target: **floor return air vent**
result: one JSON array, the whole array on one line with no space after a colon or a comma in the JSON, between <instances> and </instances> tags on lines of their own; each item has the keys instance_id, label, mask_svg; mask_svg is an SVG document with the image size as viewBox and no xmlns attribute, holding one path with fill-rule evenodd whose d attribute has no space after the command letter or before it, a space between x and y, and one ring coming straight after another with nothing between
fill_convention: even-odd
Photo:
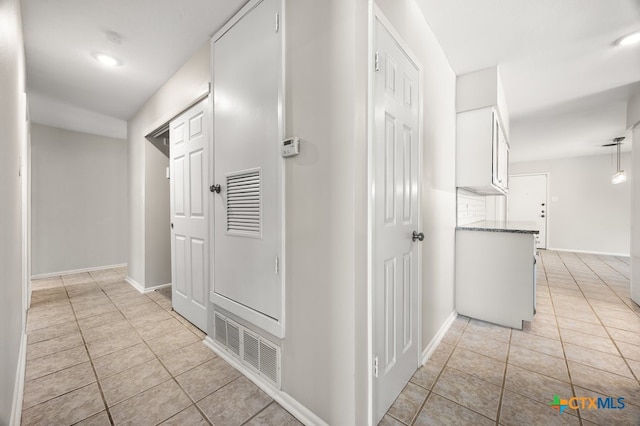
<instances>
[{"instance_id":1,"label":"floor return air vent","mask_svg":"<svg viewBox=\"0 0 640 426\"><path fill-rule=\"evenodd\" d=\"M220 314L214 311L214 337L216 342L224 347L235 357L241 360L243 364L247 366L271 383L278 389L280 389L280 348L269 341Z\"/></svg>"}]
</instances>

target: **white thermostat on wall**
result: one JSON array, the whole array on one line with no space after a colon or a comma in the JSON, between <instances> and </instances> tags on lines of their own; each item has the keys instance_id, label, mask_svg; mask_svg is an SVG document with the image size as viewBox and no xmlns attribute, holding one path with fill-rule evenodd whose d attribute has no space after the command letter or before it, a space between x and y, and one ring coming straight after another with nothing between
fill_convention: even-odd
<instances>
[{"instance_id":1,"label":"white thermostat on wall","mask_svg":"<svg viewBox=\"0 0 640 426\"><path fill-rule=\"evenodd\" d=\"M281 144L281 154L283 158L299 155L300 151L300 137L294 137L288 138L283 140Z\"/></svg>"}]
</instances>

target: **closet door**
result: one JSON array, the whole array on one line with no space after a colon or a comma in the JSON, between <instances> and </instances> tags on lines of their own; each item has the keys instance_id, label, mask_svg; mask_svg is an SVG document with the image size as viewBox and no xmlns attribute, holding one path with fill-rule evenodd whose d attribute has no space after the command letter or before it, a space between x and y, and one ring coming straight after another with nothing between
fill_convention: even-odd
<instances>
[{"instance_id":1,"label":"closet door","mask_svg":"<svg viewBox=\"0 0 640 426\"><path fill-rule=\"evenodd\" d=\"M281 242L281 184L280 173L282 162L279 151L279 118L281 66L280 0L263 0L241 18L228 30L213 42L214 144L214 170L215 184L220 185L220 191L214 195L215 214L214 281L212 302L276 335L281 335L282 303L282 281L280 272Z\"/></svg>"}]
</instances>

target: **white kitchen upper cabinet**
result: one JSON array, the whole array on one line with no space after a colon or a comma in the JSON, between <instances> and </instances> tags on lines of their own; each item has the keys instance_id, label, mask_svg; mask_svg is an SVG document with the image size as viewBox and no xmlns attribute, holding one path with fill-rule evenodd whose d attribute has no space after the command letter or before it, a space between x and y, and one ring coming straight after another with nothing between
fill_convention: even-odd
<instances>
[{"instance_id":1,"label":"white kitchen upper cabinet","mask_svg":"<svg viewBox=\"0 0 640 426\"><path fill-rule=\"evenodd\" d=\"M500 117L496 109L493 106L457 113L456 182L456 186L484 195L505 195L508 190L508 179L509 147Z\"/></svg>"}]
</instances>

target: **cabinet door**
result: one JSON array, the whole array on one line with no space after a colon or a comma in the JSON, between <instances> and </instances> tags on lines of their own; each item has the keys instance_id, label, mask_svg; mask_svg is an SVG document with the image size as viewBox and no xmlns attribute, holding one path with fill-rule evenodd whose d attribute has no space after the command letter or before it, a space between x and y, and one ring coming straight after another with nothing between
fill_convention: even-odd
<instances>
[{"instance_id":1,"label":"cabinet door","mask_svg":"<svg viewBox=\"0 0 640 426\"><path fill-rule=\"evenodd\" d=\"M509 149L507 141L502 128L498 127L498 172L497 170L498 180L497 185L506 192L508 189L508 175L509 153Z\"/></svg>"}]
</instances>

